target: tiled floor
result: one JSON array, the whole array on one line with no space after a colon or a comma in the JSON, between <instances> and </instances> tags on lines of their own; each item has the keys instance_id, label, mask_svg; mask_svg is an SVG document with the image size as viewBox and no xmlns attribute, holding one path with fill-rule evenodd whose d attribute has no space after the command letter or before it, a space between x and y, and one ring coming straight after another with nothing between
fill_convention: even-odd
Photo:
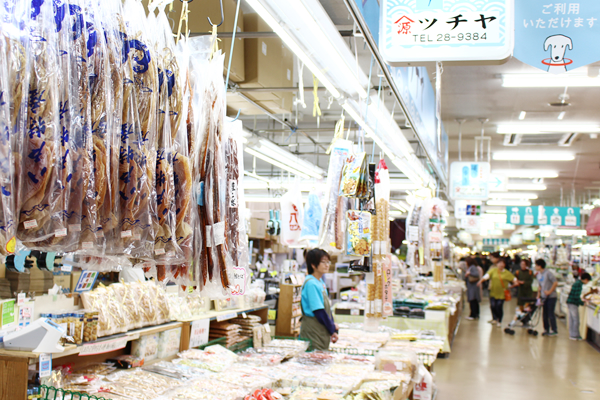
<instances>
[{"instance_id":1,"label":"tiled floor","mask_svg":"<svg viewBox=\"0 0 600 400\"><path fill-rule=\"evenodd\" d=\"M541 337L542 322L539 323L540 336L534 337L527 334L526 330L519 329L514 336L506 335L502 328L496 328L486 322L491 319L488 303L484 302L482 306L482 318L478 321L462 320L449 358L437 360L434 367L438 389L437 400L568 400L600 400L600 354L587 343L570 341L565 323L558 321L559 336L552 338ZM505 326L514 313L515 304L505 304ZM468 306L464 309L464 314L468 315Z\"/></svg>"}]
</instances>

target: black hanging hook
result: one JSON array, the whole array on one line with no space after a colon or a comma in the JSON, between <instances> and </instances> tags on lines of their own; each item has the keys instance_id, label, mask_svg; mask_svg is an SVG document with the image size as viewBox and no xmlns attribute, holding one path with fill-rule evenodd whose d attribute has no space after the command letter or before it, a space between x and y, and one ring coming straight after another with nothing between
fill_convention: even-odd
<instances>
[{"instance_id":1,"label":"black hanging hook","mask_svg":"<svg viewBox=\"0 0 600 400\"><path fill-rule=\"evenodd\" d=\"M188 1L184 0L180 0L180 2L184 3L188 3L188 4L192 2L194 0L186 0Z\"/></svg>"},{"instance_id":2,"label":"black hanging hook","mask_svg":"<svg viewBox=\"0 0 600 400\"><path fill-rule=\"evenodd\" d=\"M216 25L218 27L222 25L224 21L223 4L222 0L219 0L220 2L221 21L218 25ZM215 25L216 24L213 24L210 18L211 17L207 17L208 21L210 24L210 25L214 27ZM191 1L193 0L189 0Z\"/></svg>"}]
</instances>

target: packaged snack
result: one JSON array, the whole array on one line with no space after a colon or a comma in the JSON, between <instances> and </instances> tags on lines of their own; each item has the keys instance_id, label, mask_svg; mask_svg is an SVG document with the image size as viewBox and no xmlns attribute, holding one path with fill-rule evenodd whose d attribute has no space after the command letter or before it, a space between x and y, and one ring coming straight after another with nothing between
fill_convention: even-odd
<instances>
[{"instance_id":1,"label":"packaged snack","mask_svg":"<svg viewBox=\"0 0 600 400\"><path fill-rule=\"evenodd\" d=\"M370 255L371 251L372 236L371 235L371 213L363 211L351 210L347 212L347 222L348 226L347 237L347 248L346 255L351 256L365 256Z\"/></svg>"}]
</instances>

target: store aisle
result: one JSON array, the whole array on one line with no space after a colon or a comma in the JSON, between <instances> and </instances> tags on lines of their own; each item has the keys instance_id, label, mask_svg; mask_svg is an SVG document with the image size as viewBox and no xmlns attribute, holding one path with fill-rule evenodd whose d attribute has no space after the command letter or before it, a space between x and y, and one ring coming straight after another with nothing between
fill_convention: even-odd
<instances>
[{"instance_id":1,"label":"store aisle","mask_svg":"<svg viewBox=\"0 0 600 400\"><path fill-rule=\"evenodd\" d=\"M600 354L587 343L569 341L566 326L558 320L559 338L541 338L542 320L539 325L540 334L537 338L528 335L526 331L519 329L514 336L506 335L502 329L494 327L486 322L492 317L486 300L482 305L482 318L478 321L462 320L457 337L455 339L450 358L437 360L434 366L438 388L438 400L497 400L567 399L571 400L588 399L597 399L600 394ZM505 324L513 316L515 301L505 306ZM468 315L468 306L463 314Z\"/></svg>"}]
</instances>

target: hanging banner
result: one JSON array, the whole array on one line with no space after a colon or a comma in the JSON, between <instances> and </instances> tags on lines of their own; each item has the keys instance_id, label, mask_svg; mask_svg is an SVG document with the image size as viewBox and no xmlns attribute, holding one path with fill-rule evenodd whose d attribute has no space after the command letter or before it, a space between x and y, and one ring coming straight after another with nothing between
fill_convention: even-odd
<instances>
[{"instance_id":1,"label":"hanging banner","mask_svg":"<svg viewBox=\"0 0 600 400\"><path fill-rule=\"evenodd\" d=\"M600 236L600 208L594 208L591 213L586 227L587 235L590 236Z\"/></svg>"},{"instance_id":2,"label":"hanging banner","mask_svg":"<svg viewBox=\"0 0 600 400\"><path fill-rule=\"evenodd\" d=\"M380 34L380 50L386 62L392 66L409 62L465 61L503 60L510 56L513 46L513 0L474 1L470 0L382 0L381 14L382 28Z\"/></svg>"},{"instance_id":3,"label":"hanging banner","mask_svg":"<svg viewBox=\"0 0 600 400\"><path fill-rule=\"evenodd\" d=\"M486 246L495 246L499 245L506 246L510 244L510 239L508 238L484 238L483 241L483 245Z\"/></svg>"},{"instance_id":4,"label":"hanging banner","mask_svg":"<svg viewBox=\"0 0 600 400\"><path fill-rule=\"evenodd\" d=\"M507 208L507 223L515 225L548 225L557 226L580 227L580 208L574 207L546 207L542 206L516 207L509 206Z\"/></svg>"},{"instance_id":5,"label":"hanging banner","mask_svg":"<svg viewBox=\"0 0 600 400\"><path fill-rule=\"evenodd\" d=\"M515 1L515 43L514 56L523 62L542 70L555 74L564 73L600 60L600 2L596 0L579 0L575 2L550 2L546 0Z\"/></svg>"},{"instance_id":6,"label":"hanging banner","mask_svg":"<svg viewBox=\"0 0 600 400\"><path fill-rule=\"evenodd\" d=\"M454 162L451 164L450 177L450 198L455 199L480 200L487 200L489 196L488 191L488 183L490 175L490 163L486 162Z\"/></svg>"}]
</instances>

